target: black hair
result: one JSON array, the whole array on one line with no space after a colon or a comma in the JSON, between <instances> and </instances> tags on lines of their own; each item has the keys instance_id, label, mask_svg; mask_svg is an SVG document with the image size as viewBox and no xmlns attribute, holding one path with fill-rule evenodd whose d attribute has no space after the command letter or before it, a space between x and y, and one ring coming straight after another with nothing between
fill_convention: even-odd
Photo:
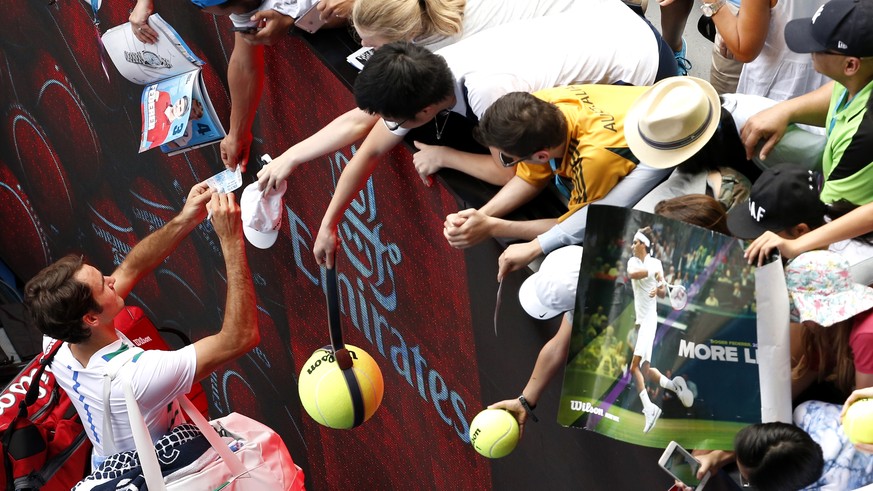
<instances>
[{"instance_id":1,"label":"black hair","mask_svg":"<svg viewBox=\"0 0 873 491\"><path fill-rule=\"evenodd\" d=\"M426 107L444 100L453 94L455 85L453 75L444 58L422 47L406 42L393 42L380 47L368 61L356 80L354 86L355 99L359 108L369 113L397 122L413 119L422 110Z\"/></svg>"},{"instance_id":2,"label":"black hair","mask_svg":"<svg viewBox=\"0 0 873 491\"><path fill-rule=\"evenodd\" d=\"M720 119L719 124L714 134L700 150L678 166L682 171L691 174L707 171L716 170L720 167L730 167L736 170L753 182L761 175L762 171L754 162L746 159L745 149L731 112L723 109L720 113Z\"/></svg>"},{"instance_id":3,"label":"black hair","mask_svg":"<svg viewBox=\"0 0 873 491\"><path fill-rule=\"evenodd\" d=\"M761 491L795 491L816 482L822 475L824 464L822 449L805 431L793 425L779 422L749 425L736 434L734 445L737 461L746 469L749 482Z\"/></svg>"}]
</instances>

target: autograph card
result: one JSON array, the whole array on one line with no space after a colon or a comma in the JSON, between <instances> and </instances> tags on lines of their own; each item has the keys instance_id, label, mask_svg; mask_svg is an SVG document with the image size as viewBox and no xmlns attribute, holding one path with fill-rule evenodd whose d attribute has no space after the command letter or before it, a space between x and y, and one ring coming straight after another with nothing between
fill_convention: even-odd
<instances>
[{"instance_id":1,"label":"autograph card","mask_svg":"<svg viewBox=\"0 0 873 491\"><path fill-rule=\"evenodd\" d=\"M235 170L226 169L223 171L207 179L206 184L212 189L219 193L227 193L232 192L241 187L242 181L241 166L237 166Z\"/></svg>"}]
</instances>

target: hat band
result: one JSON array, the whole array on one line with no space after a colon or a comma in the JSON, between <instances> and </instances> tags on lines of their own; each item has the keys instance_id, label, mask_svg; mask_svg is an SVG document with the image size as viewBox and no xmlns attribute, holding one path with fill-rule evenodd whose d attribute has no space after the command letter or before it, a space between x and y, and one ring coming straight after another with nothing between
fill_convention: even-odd
<instances>
[{"instance_id":1,"label":"hat band","mask_svg":"<svg viewBox=\"0 0 873 491\"><path fill-rule=\"evenodd\" d=\"M649 139L640 129L639 134L644 142L653 148L659 150L672 150L684 147L695 141L701 137L707 129L712 118L712 106L711 103L708 107L708 111L707 116L700 127L694 132L688 136L681 139L668 142L661 142Z\"/></svg>"}]
</instances>

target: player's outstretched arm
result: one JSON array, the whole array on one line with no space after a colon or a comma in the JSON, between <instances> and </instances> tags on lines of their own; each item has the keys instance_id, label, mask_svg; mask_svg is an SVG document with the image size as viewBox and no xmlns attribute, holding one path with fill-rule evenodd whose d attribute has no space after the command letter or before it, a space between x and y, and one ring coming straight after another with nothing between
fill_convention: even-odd
<instances>
[{"instance_id":1,"label":"player's outstretched arm","mask_svg":"<svg viewBox=\"0 0 873 491\"><path fill-rule=\"evenodd\" d=\"M167 258L183 238L187 236L206 216L207 212L205 206L213 194L204 181L196 185L191 189L181 212L162 227L145 238L132 248L124 260L112 274L115 281L115 290L122 297L126 297L139 280Z\"/></svg>"},{"instance_id":2,"label":"player's outstretched arm","mask_svg":"<svg viewBox=\"0 0 873 491\"><path fill-rule=\"evenodd\" d=\"M227 272L227 295L222 326L219 332L194 343L197 359L195 382L203 379L222 365L242 355L258 345L260 338L257 316L255 292L249 267L247 262L243 237L240 210L233 193L212 195L209 205L212 214L212 224L220 241Z\"/></svg>"}]
</instances>

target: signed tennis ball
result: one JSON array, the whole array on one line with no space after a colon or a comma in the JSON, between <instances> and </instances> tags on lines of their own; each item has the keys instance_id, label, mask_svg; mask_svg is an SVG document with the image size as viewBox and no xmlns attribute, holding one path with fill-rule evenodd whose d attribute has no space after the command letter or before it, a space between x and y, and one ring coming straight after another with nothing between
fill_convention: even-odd
<instances>
[{"instance_id":1,"label":"signed tennis ball","mask_svg":"<svg viewBox=\"0 0 873 491\"><path fill-rule=\"evenodd\" d=\"M860 399L852 404L848 409L842 422L845 432L849 439L853 444L860 443L873 444L873 399Z\"/></svg>"},{"instance_id":2,"label":"signed tennis ball","mask_svg":"<svg viewBox=\"0 0 873 491\"><path fill-rule=\"evenodd\" d=\"M375 413L382 401L384 387L382 374L375 360L366 351L351 345L345 345L352 360L351 372L354 376L348 382L330 346L316 350L303 366L298 381L298 388L301 403L308 414L320 424L337 429L350 429L368 420ZM356 384L360 389L362 405L356 408L350 389L349 383Z\"/></svg>"},{"instance_id":3,"label":"signed tennis ball","mask_svg":"<svg viewBox=\"0 0 873 491\"><path fill-rule=\"evenodd\" d=\"M512 414L502 409L485 409L475 416L470 425L470 441L476 451L487 458L501 458L512 452L516 446L519 438L519 425Z\"/></svg>"}]
</instances>

